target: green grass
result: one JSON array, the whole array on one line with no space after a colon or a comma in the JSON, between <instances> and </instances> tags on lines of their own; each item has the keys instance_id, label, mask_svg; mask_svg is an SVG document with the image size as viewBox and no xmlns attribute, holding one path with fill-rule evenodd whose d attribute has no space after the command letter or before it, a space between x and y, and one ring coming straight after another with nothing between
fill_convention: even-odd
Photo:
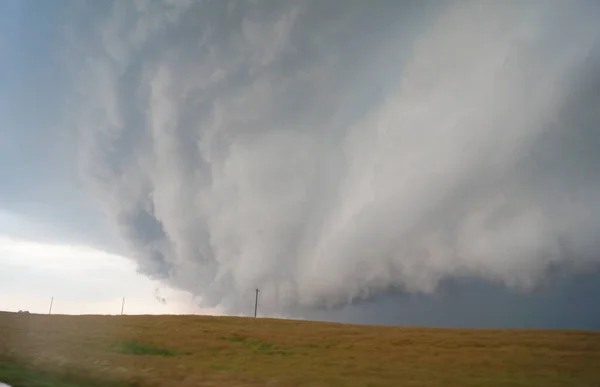
<instances>
[{"instance_id":1,"label":"green grass","mask_svg":"<svg viewBox=\"0 0 600 387\"><path fill-rule=\"evenodd\" d=\"M0 381L7 383L13 387L131 387L137 385L134 383L129 383L122 381L112 381L86 377L82 375L62 369L54 372L41 370L20 363L14 360L0 360Z\"/></svg>"},{"instance_id":2,"label":"green grass","mask_svg":"<svg viewBox=\"0 0 600 387\"><path fill-rule=\"evenodd\" d=\"M152 345L133 342L120 342L111 347L114 352L123 354L140 355L151 355L169 357L181 355L185 354L185 353L164 348L157 347Z\"/></svg>"}]
</instances>

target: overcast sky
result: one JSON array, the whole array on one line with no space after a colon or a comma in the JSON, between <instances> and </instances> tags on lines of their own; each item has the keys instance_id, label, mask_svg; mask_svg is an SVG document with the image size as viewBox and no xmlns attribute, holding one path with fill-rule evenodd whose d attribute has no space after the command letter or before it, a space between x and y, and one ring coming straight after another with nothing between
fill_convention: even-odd
<instances>
[{"instance_id":1,"label":"overcast sky","mask_svg":"<svg viewBox=\"0 0 600 387\"><path fill-rule=\"evenodd\" d=\"M0 309L46 313L52 296L56 313L118 313L125 296L127 313L174 313L251 314L255 288L261 288L260 310L265 315L380 324L487 327L600 328L600 58L600 6L594 1L308 1L203 1L185 0L51 1L5 0L0 7Z\"/></svg>"}]
</instances>

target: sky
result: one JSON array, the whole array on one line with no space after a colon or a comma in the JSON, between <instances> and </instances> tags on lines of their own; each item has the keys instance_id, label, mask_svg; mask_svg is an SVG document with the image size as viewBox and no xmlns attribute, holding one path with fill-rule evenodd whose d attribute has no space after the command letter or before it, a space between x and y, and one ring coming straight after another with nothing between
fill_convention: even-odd
<instances>
[{"instance_id":1,"label":"sky","mask_svg":"<svg viewBox=\"0 0 600 387\"><path fill-rule=\"evenodd\" d=\"M0 3L0 283L0 309L46 313L54 296L53 312L118 314L124 296L127 313L185 313L251 315L256 287L260 289L260 312L268 316L393 325L600 329L600 109L600 7L596 1L359 1L222 1L178 0L58 1L7 0Z\"/></svg>"}]
</instances>

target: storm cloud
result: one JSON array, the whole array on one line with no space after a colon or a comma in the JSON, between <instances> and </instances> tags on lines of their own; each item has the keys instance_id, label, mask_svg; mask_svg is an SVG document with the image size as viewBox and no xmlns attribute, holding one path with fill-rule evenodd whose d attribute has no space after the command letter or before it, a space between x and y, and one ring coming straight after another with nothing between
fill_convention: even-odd
<instances>
[{"instance_id":1,"label":"storm cloud","mask_svg":"<svg viewBox=\"0 0 600 387\"><path fill-rule=\"evenodd\" d=\"M527 291L543 283L552 269L567 273L595 270L600 262L600 53L597 3L582 1L497 2L301 1L115 1L110 7L82 3L72 13L65 54L76 89L71 99L69 129L75 134L80 172L90 192L103 204L110 221L129 246L140 271L173 287L194 293L204 304L235 312L246 307L256 287L261 289L261 307L264 311L341 306L389 292L433 293L445 279L473 278Z\"/></svg>"}]
</instances>

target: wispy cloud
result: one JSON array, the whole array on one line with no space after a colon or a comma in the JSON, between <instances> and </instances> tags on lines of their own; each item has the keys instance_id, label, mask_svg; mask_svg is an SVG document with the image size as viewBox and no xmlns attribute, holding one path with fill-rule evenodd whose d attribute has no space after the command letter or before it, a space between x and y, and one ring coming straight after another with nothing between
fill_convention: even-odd
<instances>
[{"instance_id":1,"label":"wispy cloud","mask_svg":"<svg viewBox=\"0 0 600 387\"><path fill-rule=\"evenodd\" d=\"M82 171L93 193L104 202L116 228L135 250L133 257L141 271L174 287L199 295L205 303L234 311L243 309L254 288L260 286L263 306L274 310L299 304L313 306L342 304L394 288L414 292L432 292L443 278L473 276L526 289L542 281L549 267L577 268L597 265L600 176L597 166L599 81L598 74L600 28L590 15L595 6L586 2L531 2L519 5L494 2L454 2L439 6L392 3L379 8L356 1L330 8L320 2L224 3L117 2L106 19L93 21L98 34L90 34L76 82L80 82L82 99L74 105Z\"/></svg>"}]
</instances>

